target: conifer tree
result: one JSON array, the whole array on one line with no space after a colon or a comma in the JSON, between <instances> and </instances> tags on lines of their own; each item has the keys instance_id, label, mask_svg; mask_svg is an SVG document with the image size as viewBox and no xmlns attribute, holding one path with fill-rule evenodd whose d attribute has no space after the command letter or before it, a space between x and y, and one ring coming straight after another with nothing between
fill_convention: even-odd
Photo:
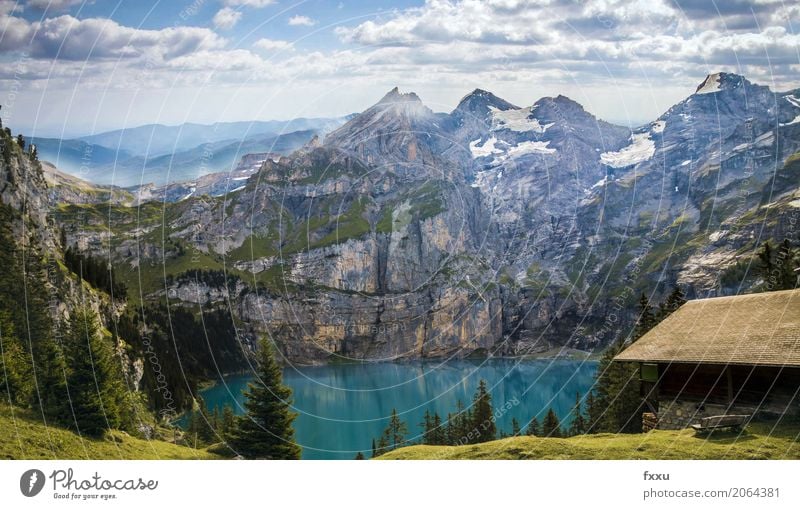
<instances>
[{"instance_id":1,"label":"conifer tree","mask_svg":"<svg viewBox=\"0 0 800 509\"><path fill-rule=\"evenodd\" d=\"M600 421L602 413L602 409L598 406L594 388L592 388L587 392L586 403L586 413L587 417L586 421L587 433L594 433L598 432L598 422Z\"/></svg>"},{"instance_id":2,"label":"conifer tree","mask_svg":"<svg viewBox=\"0 0 800 509\"><path fill-rule=\"evenodd\" d=\"M637 317L637 320L632 339L634 341L640 338L654 326L656 322L653 309L644 293L642 293L639 300L639 309Z\"/></svg>"},{"instance_id":3,"label":"conifer tree","mask_svg":"<svg viewBox=\"0 0 800 509\"><path fill-rule=\"evenodd\" d=\"M355 460L364 460L365 458L362 452L359 451L356 455L355 458Z\"/></svg>"},{"instance_id":4,"label":"conifer tree","mask_svg":"<svg viewBox=\"0 0 800 509\"><path fill-rule=\"evenodd\" d=\"M458 400L456 404L456 411L452 414L448 414L446 430L447 439L446 443L450 445L459 445L466 442L468 436L472 428L473 419L471 410L465 408L462 401Z\"/></svg>"},{"instance_id":5,"label":"conifer tree","mask_svg":"<svg viewBox=\"0 0 800 509\"><path fill-rule=\"evenodd\" d=\"M400 420L399 416L395 408L393 408L391 414L389 423L380 436L376 445L373 438L373 457L381 455L404 445L406 441L405 436L408 431L406 423ZM431 426L433 421L430 416L426 411L426 420L420 425L425 426L426 422Z\"/></svg>"},{"instance_id":6,"label":"conifer tree","mask_svg":"<svg viewBox=\"0 0 800 509\"><path fill-rule=\"evenodd\" d=\"M600 418L592 424L592 431L597 432L622 433L638 433L641 429L641 410L642 400L640 394L640 384L637 367L629 363L614 362L613 358L624 348L624 344L619 341L605 349L598 365L595 385L596 393L596 399L594 403L598 409L602 409Z\"/></svg>"},{"instance_id":7,"label":"conifer tree","mask_svg":"<svg viewBox=\"0 0 800 509\"><path fill-rule=\"evenodd\" d=\"M558 438L562 436L561 424L557 416L551 407L547 413L543 421L542 426L542 435L546 437L551 437Z\"/></svg>"},{"instance_id":8,"label":"conifer tree","mask_svg":"<svg viewBox=\"0 0 800 509\"><path fill-rule=\"evenodd\" d=\"M227 438L234 429L235 425L236 418L233 409L230 405L225 405L222 410L221 423L221 427L222 435Z\"/></svg>"},{"instance_id":9,"label":"conifer tree","mask_svg":"<svg viewBox=\"0 0 800 509\"><path fill-rule=\"evenodd\" d=\"M23 346L14 332L13 325L10 315L7 311L0 309L0 396L3 400L16 405L27 405L31 379L28 359Z\"/></svg>"},{"instance_id":10,"label":"conifer tree","mask_svg":"<svg viewBox=\"0 0 800 509\"><path fill-rule=\"evenodd\" d=\"M538 419L534 416L531 421L528 425L525 433L529 436L541 436L541 428Z\"/></svg>"},{"instance_id":11,"label":"conifer tree","mask_svg":"<svg viewBox=\"0 0 800 509\"><path fill-rule=\"evenodd\" d=\"M419 425L423 430L422 443L428 445L432 445L434 427L433 426L433 418L428 410L426 409L423 419L423 422Z\"/></svg>"},{"instance_id":12,"label":"conifer tree","mask_svg":"<svg viewBox=\"0 0 800 509\"><path fill-rule=\"evenodd\" d=\"M214 415L209 409L203 398L198 395L197 398L197 406L196 431L200 442L207 444L215 442L217 425L216 426Z\"/></svg>"},{"instance_id":13,"label":"conifer tree","mask_svg":"<svg viewBox=\"0 0 800 509\"><path fill-rule=\"evenodd\" d=\"M376 454L378 456L384 454L390 450L391 436L391 429L387 426L383 431L379 438L377 443Z\"/></svg>"},{"instance_id":14,"label":"conifer tree","mask_svg":"<svg viewBox=\"0 0 800 509\"><path fill-rule=\"evenodd\" d=\"M797 283L798 274L794 273L797 266L796 255L788 238L786 238L780 244L775 254L777 269L777 274L774 276L777 281L775 290L785 290L794 289Z\"/></svg>"},{"instance_id":15,"label":"conifer tree","mask_svg":"<svg viewBox=\"0 0 800 509\"><path fill-rule=\"evenodd\" d=\"M188 418L188 422L186 428L186 433L188 441L188 446L196 448L199 441L199 435L198 416L196 412L193 410L189 412Z\"/></svg>"},{"instance_id":16,"label":"conifer tree","mask_svg":"<svg viewBox=\"0 0 800 509\"><path fill-rule=\"evenodd\" d=\"M434 412L433 419L433 426L431 442L432 445L447 445L446 430L438 413Z\"/></svg>"},{"instance_id":17,"label":"conifer tree","mask_svg":"<svg viewBox=\"0 0 800 509\"><path fill-rule=\"evenodd\" d=\"M659 309L658 321L660 321L667 317L683 305L686 301L685 296L680 287L676 285L666 299Z\"/></svg>"},{"instance_id":18,"label":"conifer tree","mask_svg":"<svg viewBox=\"0 0 800 509\"><path fill-rule=\"evenodd\" d=\"M283 385L281 369L275 360L272 351L272 345L265 339L261 340L258 357L259 363L257 382L250 383L245 394L246 399L245 403L246 415L240 419L234 436L231 441L232 448L245 458L276 459L300 459L301 449L294 441L294 430L291 425L297 415L290 410L291 400L291 389Z\"/></svg>"},{"instance_id":19,"label":"conifer tree","mask_svg":"<svg viewBox=\"0 0 800 509\"><path fill-rule=\"evenodd\" d=\"M493 440L496 438L497 432L491 401L491 395L489 394L485 380L480 380L478 388L473 398L472 419L470 431L473 431L473 438L469 440L472 443L479 443Z\"/></svg>"},{"instance_id":20,"label":"conifer tree","mask_svg":"<svg viewBox=\"0 0 800 509\"><path fill-rule=\"evenodd\" d=\"M80 306L74 310L68 323L67 351L68 383L68 392L72 409L73 424L79 432L92 436L99 436L107 429L117 427L121 424L118 392L120 388L116 380L112 356L109 346L100 336L96 315L86 307Z\"/></svg>"},{"instance_id":21,"label":"conifer tree","mask_svg":"<svg viewBox=\"0 0 800 509\"><path fill-rule=\"evenodd\" d=\"M773 277L774 262L773 247L768 239L763 245L761 250L757 254L760 263L759 266L764 282L765 290L769 291L769 290L774 289L774 282L769 279Z\"/></svg>"},{"instance_id":22,"label":"conifer tree","mask_svg":"<svg viewBox=\"0 0 800 509\"><path fill-rule=\"evenodd\" d=\"M514 436L518 436L521 434L521 430L519 421L514 417L512 417L511 425L512 427L511 435Z\"/></svg>"},{"instance_id":23,"label":"conifer tree","mask_svg":"<svg viewBox=\"0 0 800 509\"><path fill-rule=\"evenodd\" d=\"M30 406L43 413L47 423L60 424L68 427L74 424L69 406L69 397L67 391L67 370L65 364L65 356L63 350L53 341L48 340L41 343L37 349L35 369L35 380L37 389L30 392Z\"/></svg>"},{"instance_id":24,"label":"conifer tree","mask_svg":"<svg viewBox=\"0 0 800 509\"><path fill-rule=\"evenodd\" d=\"M581 403L580 394L576 392L576 400L572 412L572 421L569 428L568 434L571 436L581 435L586 433L586 419L584 416Z\"/></svg>"},{"instance_id":25,"label":"conifer tree","mask_svg":"<svg viewBox=\"0 0 800 509\"><path fill-rule=\"evenodd\" d=\"M389 446L391 450L401 447L405 441L405 436L408 431L407 425L402 421L400 419L397 412L393 407L389 424L387 428L389 432Z\"/></svg>"}]
</instances>

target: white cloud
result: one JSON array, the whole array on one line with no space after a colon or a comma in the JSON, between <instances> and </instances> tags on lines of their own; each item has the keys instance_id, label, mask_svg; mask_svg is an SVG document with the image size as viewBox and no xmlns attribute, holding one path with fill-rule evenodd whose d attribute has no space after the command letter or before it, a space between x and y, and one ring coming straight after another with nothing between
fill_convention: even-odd
<instances>
[{"instance_id":1,"label":"white cloud","mask_svg":"<svg viewBox=\"0 0 800 509\"><path fill-rule=\"evenodd\" d=\"M291 26L314 26L317 22L309 17L300 15L296 15L289 18L288 23Z\"/></svg>"},{"instance_id":2,"label":"white cloud","mask_svg":"<svg viewBox=\"0 0 800 509\"><path fill-rule=\"evenodd\" d=\"M215 72L238 71L245 71L256 72L264 66L264 62L260 57L249 51L240 49L222 52L214 51L202 51L189 54L174 59L166 63L169 67L183 71L211 71Z\"/></svg>"},{"instance_id":3,"label":"white cloud","mask_svg":"<svg viewBox=\"0 0 800 509\"><path fill-rule=\"evenodd\" d=\"M224 7L215 14L213 18L214 27L226 30L232 29L242 17L242 13L229 7Z\"/></svg>"},{"instance_id":4,"label":"white cloud","mask_svg":"<svg viewBox=\"0 0 800 509\"><path fill-rule=\"evenodd\" d=\"M81 90L132 87L199 87L209 90L246 87L250 84L284 90L282 97L294 97L306 104L298 91L303 87L339 98L323 103L324 115L354 112L396 85L417 91L434 110L445 111L473 87L485 88L516 104L529 105L543 95L567 94L604 119L651 120L676 101L688 96L708 73L723 71L743 73L752 81L781 90L798 87L800 10L788 2L782 7L753 4L752 11L735 2L710 4L689 0L436 0L428 0L420 7L387 11L371 20L340 27L336 32L344 45L310 51L295 50L289 41L263 38L244 49L232 48L232 42L205 28L179 26L150 31L123 26L108 19L79 19L66 15L31 22L11 13L16 3L0 0L0 52L27 52L25 77L30 89L74 89L79 81ZM262 0L218 0L219 10L250 15L254 9L275 3ZM0 65L0 90L15 76L14 68ZM312 26L318 22L298 14L288 20L293 26ZM748 25L755 15L757 26Z\"/></svg>"},{"instance_id":5,"label":"white cloud","mask_svg":"<svg viewBox=\"0 0 800 509\"><path fill-rule=\"evenodd\" d=\"M233 7L240 6L245 6L255 8L262 8L274 4L276 0L224 0L224 5Z\"/></svg>"},{"instance_id":6,"label":"white cloud","mask_svg":"<svg viewBox=\"0 0 800 509\"><path fill-rule=\"evenodd\" d=\"M274 51L285 50L293 47L293 44L291 42L283 40L278 40L263 38L253 43L253 47L264 50L269 51Z\"/></svg>"},{"instance_id":7,"label":"white cloud","mask_svg":"<svg viewBox=\"0 0 800 509\"><path fill-rule=\"evenodd\" d=\"M13 12L18 12L23 10L22 5L17 2L13 0L0 0L0 15L5 15L9 14Z\"/></svg>"},{"instance_id":8,"label":"white cloud","mask_svg":"<svg viewBox=\"0 0 800 509\"><path fill-rule=\"evenodd\" d=\"M34 22L11 16L0 16L0 26L5 26L5 33L0 42L0 52L24 51L34 58L66 60L88 60L110 58L129 58L146 57L152 61L166 60L197 51L223 48L226 41L209 29L194 27L171 27L158 30L145 30L123 26L112 20L99 18L76 19L68 14Z\"/></svg>"}]
</instances>

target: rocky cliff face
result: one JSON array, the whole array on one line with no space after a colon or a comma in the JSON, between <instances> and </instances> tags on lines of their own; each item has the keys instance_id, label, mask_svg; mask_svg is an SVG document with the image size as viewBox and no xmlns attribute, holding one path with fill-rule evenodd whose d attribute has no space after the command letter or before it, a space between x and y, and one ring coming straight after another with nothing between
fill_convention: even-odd
<instances>
[{"instance_id":1,"label":"rocky cliff face","mask_svg":"<svg viewBox=\"0 0 800 509\"><path fill-rule=\"evenodd\" d=\"M634 130L605 123L565 96L542 99L522 109L479 89L467 96L451 114L432 113L416 95L391 91L380 102L329 135L288 156L267 158L241 188L218 197L197 195L133 216L119 209L111 219L66 207L59 215L71 238L83 238L89 246L105 246L131 281L155 281L142 294L165 295L177 302L225 303L249 332L270 334L289 360L314 363L334 359L381 359L462 356L481 354L521 355L564 346L590 349L604 344L623 330L640 292L657 297L671 285L680 283L692 297L732 291L720 283L720 274L751 254L758 241L797 233L799 165L792 157L800 148L800 93L775 93L738 75L709 75L696 92L651 123ZM243 282L230 292L165 285L162 276L200 267L225 271Z\"/></svg>"}]
</instances>

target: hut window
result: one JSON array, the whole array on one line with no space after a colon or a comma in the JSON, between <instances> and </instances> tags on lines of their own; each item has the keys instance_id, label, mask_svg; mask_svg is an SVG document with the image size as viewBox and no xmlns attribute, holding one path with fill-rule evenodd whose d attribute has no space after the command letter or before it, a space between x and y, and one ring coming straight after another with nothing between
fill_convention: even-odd
<instances>
[{"instance_id":1,"label":"hut window","mask_svg":"<svg viewBox=\"0 0 800 509\"><path fill-rule=\"evenodd\" d=\"M648 382L658 382L658 365L650 363L641 363L640 368L640 380Z\"/></svg>"}]
</instances>

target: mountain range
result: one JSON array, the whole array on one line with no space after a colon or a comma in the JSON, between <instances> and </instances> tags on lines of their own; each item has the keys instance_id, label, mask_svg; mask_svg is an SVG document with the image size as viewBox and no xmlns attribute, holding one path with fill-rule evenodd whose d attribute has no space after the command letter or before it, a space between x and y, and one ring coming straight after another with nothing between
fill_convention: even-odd
<instances>
[{"instance_id":1,"label":"mountain range","mask_svg":"<svg viewBox=\"0 0 800 509\"><path fill-rule=\"evenodd\" d=\"M296 119L288 121L263 121L220 123L205 125L188 123L177 126L147 125L129 129L112 131L74 139L30 138L30 142L35 144L40 158L52 163L61 170L97 184L115 185L121 187L133 187L150 184L159 186L191 180L210 173L228 171L235 168L241 156L261 152L288 153L298 149L316 135L323 134L343 124L347 117L337 118Z\"/></svg>"},{"instance_id":2,"label":"mountain range","mask_svg":"<svg viewBox=\"0 0 800 509\"><path fill-rule=\"evenodd\" d=\"M567 96L546 97L520 108L482 89L466 95L451 113L433 113L416 94L392 90L376 104L321 137L310 133L296 150L269 150L228 165L241 171L235 179L158 191L150 203L140 193L138 205L93 203L78 191L60 193L54 215L71 245L111 261L130 289L144 300L165 299L179 306L229 309L245 339L269 333L285 358L298 362L325 362L334 359L382 359L487 355L526 355L567 349L594 350L621 336L633 320L640 293L657 301L677 284L691 297L738 293L760 284L750 267L755 249L766 240L797 239L800 204L800 90L777 93L735 74L718 73L707 76L686 98L649 123L633 130L600 120ZM223 279L198 276L197 269L226 274Z\"/></svg>"}]
</instances>

